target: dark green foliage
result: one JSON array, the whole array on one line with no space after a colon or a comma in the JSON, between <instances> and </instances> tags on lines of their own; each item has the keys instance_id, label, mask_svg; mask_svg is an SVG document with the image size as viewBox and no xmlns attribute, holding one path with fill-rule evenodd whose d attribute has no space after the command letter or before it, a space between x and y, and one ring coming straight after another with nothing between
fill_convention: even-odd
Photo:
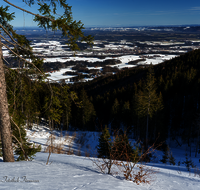
<instances>
[{"instance_id":1,"label":"dark green foliage","mask_svg":"<svg viewBox=\"0 0 200 190\"><path fill-rule=\"evenodd\" d=\"M74 50L79 50L77 43L78 40L82 41L86 41L90 44L92 44L92 40L93 40L92 36L84 36L83 30L84 28L82 22L73 20L71 9L71 6L68 5L65 0L43 1L38 1L32 0L30 1L24 1L30 6L31 6L35 3L37 3L40 7L38 10L43 17L39 16L40 15L35 15L34 21L37 22L39 27L46 29L50 29L54 31L60 30L62 33L62 37L66 36L68 39L68 43L71 49ZM59 7L62 8L63 15L57 14L57 13L57 6L61 6Z\"/></svg>"},{"instance_id":2,"label":"dark green foliage","mask_svg":"<svg viewBox=\"0 0 200 190\"><path fill-rule=\"evenodd\" d=\"M125 131L129 131L131 130L131 126L133 121L132 116L131 106L129 102L130 101L126 101L126 103L125 101L122 107L121 116L122 124L124 128Z\"/></svg>"},{"instance_id":3,"label":"dark green foliage","mask_svg":"<svg viewBox=\"0 0 200 190\"><path fill-rule=\"evenodd\" d=\"M86 91L83 89L82 88L80 95L80 100L82 104L81 105L80 112L82 119L82 125L84 126L88 124L90 123L88 122L92 122L92 118L94 118L95 114L96 116L95 110L91 101L90 101L88 96L87 95ZM91 123L90 125L92 125Z\"/></svg>"},{"instance_id":4,"label":"dark green foliage","mask_svg":"<svg viewBox=\"0 0 200 190\"><path fill-rule=\"evenodd\" d=\"M54 129L54 127L55 123L60 124L61 119L63 111L62 108L61 101L61 97L60 90L62 89L54 85L52 88L51 93L47 96L45 98L45 102L44 109L46 110L45 113L45 114L49 121L49 125L50 129Z\"/></svg>"},{"instance_id":5,"label":"dark green foliage","mask_svg":"<svg viewBox=\"0 0 200 190\"><path fill-rule=\"evenodd\" d=\"M139 92L137 95L136 101L137 111L138 116L143 119L146 119L146 133L145 137L146 147L147 148L149 140L149 129L150 119L152 119L157 113L163 109L162 97L161 92L159 96L157 92L156 81L154 75L153 67L151 64L148 70L147 77L143 88Z\"/></svg>"},{"instance_id":6,"label":"dark green foliage","mask_svg":"<svg viewBox=\"0 0 200 190\"><path fill-rule=\"evenodd\" d=\"M16 123L20 123L22 125L27 124L27 128L31 128L33 121L37 121L38 117L42 110L41 109L41 99L40 99L42 95L42 85L41 83L36 81L32 81L28 78L23 73L19 74L17 71L9 70L6 73L6 79L8 92L7 90L9 109L10 114L16 122Z\"/></svg>"},{"instance_id":7,"label":"dark green foliage","mask_svg":"<svg viewBox=\"0 0 200 190\"><path fill-rule=\"evenodd\" d=\"M137 162L139 161L140 153L139 147L137 146L133 147L130 143L126 134L120 134L122 135L117 135L115 138L112 149L112 154L114 154L114 158L118 160L126 161Z\"/></svg>"},{"instance_id":8,"label":"dark green foliage","mask_svg":"<svg viewBox=\"0 0 200 190\"><path fill-rule=\"evenodd\" d=\"M54 86L53 90L51 89L50 98L47 94L43 99L42 97L44 90L41 94L41 89L45 75L42 71L43 59L37 58L32 51L32 47L30 45L30 41L23 35L18 35L9 22L14 20L14 13L8 13L8 6L4 7L0 6L0 38L4 39L4 42L1 42L1 46L0 50L2 55L2 47L5 46L10 52L19 62L18 65L19 70L15 71L7 70L6 84L7 89L3 88L1 100L2 99L5 105L1 107L3 114L0 119L3 120L5 124L2 123L1 129L4 157L4 161L14 161L11 144L9 113L10 115L10 119L15 127L12 126L13 136L13 141L17 146L15 152L19 156L17 160L24 160L32 157L40 148L31 147L31 143L27 142L25 129L22 126L26 123L28 128L32 128L31 125L34 121L38 123L41 117L44 116L44 109L48 110L48 116L45 116L49 119L50 123L57 122L59 125L61 118L64 118L63 109L68 116L71 109L66 109L66 102L69 103L64 95ZM30 7L37 2L39 14L35 14L22 8L23 7L17 0L14 5L8 1L4 2L10 5L21 11L23 11L35 16L33 21L37 22L38 26L48 30L55 31L60 30L63 37L67 36L67 43L72 50L80 50L76 41L86 41L88 44L92 44L93 36L85 36L83 32L84 27L81 21L75 21L72 17L71 7L66 2L66 0L45 1L41 0L21 0ZM4 59L1 57L1 65L2 77L0 82L5 86L4 68L2 63ZM57 6L60 6L62 14L57 15ZM40 106L41 100L45 100L45 105ZM6 89L8 93L8 101L7 103ZM8 114L7 105L9 105L9 112ZM33 83L30 79L34 81Z\"/></svg>"},{"instance_id":9,"label":"dark green foliage","mask_svg":"<svg viewBox=\"0 0 200 190\"><path fill-rule=\"evenodd\" d=\"M169 161L170 154L170 150L168 145L163 152L164 153L161 160L160 161L165 164Z\"/></svg>"},{"instance_id":10,"label":"dark green foliage","mask_svg":"<svg viewBox=\"0 0 200 190\"><path fill-rule=\"evenodd\" d=\"M158 96L156 90L157 90L155 77L154 76L154 72L152 66L152 64L149 68L147 75L146 81L144 85L143 83L144 88L139 92L138 99L138 114L142 116L145 115L149 115L150 119L154 115L158 108L157 107Z\"/></svg>"},{"instance_id":11,"label":"dark green foliage","mask_svg":"<svg viewBox=\"0 0 200 190\"><path fill-rule=\"evenodd\" d=\"M168 145L166 145L163 150L163 155L161 160L160 161L165 164L168 162L169 162L171 166L171 163L173 165L177 164L175 163L175 159L172 154L172 152L170 152L170 149Z\"/></svg>"},{"instance_id":12,"label":"dark green foliage","mask_svg":"<svg viewBox=\"0 0 200 190\"><path fill-rule=\"evenodd\" d=\"M171 165L176 165L175 159L172 154L172 151L169 156L169 161L170 165L173 164Z\"/></svg>"},{"instance_id":13,"label":"dark green foliage","mask_svg":"<svg viewBox=\"0 0 200 190\"><path fill-rule=\"evenodd\" d=\"M120 128L121 124L121 118L120 118L121 116L120 105L117 99L115 99L111 110L112 117L111 124L112 129L117 130Z\"/></svg>"},{"instance_id":14,"label":"dark green foliage","mask_svg":"<svg viewBox=\"0 0 200 190\"><path fill-rule=\"evenodd\" d=\"M134 162L138 162L141 154L141 151L140 151L138 146L136 145L133 147L130 143L126 134L124 134L116 135L116 136L113 142L111 142L110 134L107 127L105 127L100 137L99 138L99 144L97 148L98 153L98 157L102 158L106 158L114 160L118 160Z\"/></svg>"},{"instance_id":15,"label":"dark green foliage","mask_svg":"<svg viewBox=\"0 0 200 190\"><path fill-rule=\"evenodd\" d=\"M26 135L26 132L24 128L20 126L18 127L17 127L13 124L12 123L12 128L13 134L15 137L14 139L13 137L13 142L15 145L16 146L15 153L18 156L17 161L24 160L32 160L36 153L41 151L41 146L40 144L37 148L35 145L35 144L28 142ZM17 137L17 141L16 139Z\"/></svg>"},{"instance_id":16,"label":"dark green foliage","mask_svg":"<svg viewBox=\"0 0 200 190\"><path fill-rule=\"evenodd\" d=\"M185 161L182 162L183 165L184 163L188 171L190 171L191 167L194 168L196 167L191 159L189 160L187 152L185 156Z\"/></svg>"},{"instance_id":17,"label":"dark green foliage","mask_svg":"<svg viewBox=\"0 0 200 190\"><path fill-rule=\"evenodd\" d=\"M99 138L99 143L97 149L98 153L98 157L101 158L110 158L111 150L112 145L109 131L108 130L107 125L102 132L102 133Z\"/></svg>"},{"instance_id":18,"label":"dark green foliage","mask_svg":"<svg viewBox=\"0 0 200 190\"><path fill-rule=\"evenodd\" d=\"M94 130L98 129L102 126L110 124L112 130L122 127L131 129L136 139L141 139L152 144L159 135L160 141L164 141L169 136L170 139L176 139L179 135L185 143L191 144L191 139L196 138L198 129L196 125L191 124L195 119L195 114L200 111L200 50L196 50L157 65L144 68L136 68L120 71L116 75L108 76L104 76L87 83L83 83L75 84L69 89L62 91L60 86L55 85L56 90L52 90L55 97L51 97L51 91L46 85L37 85L32 82L23 79L22 84L23 88L19 87L19 80L12 75L7 77L8 84L8 95L10 107L10 113L14 113L14 117L24 121L28 121L28 125L42 117L46 119L51 115L51 120L59 126L63 123L65 130L70 125L76 128L87 130ZM83 40L81 30L81 23L76 22L72 22L71 8L63 2L59 1L54 1L60 3L64 10L64 16L59 18L55 22L37 17L35 18L40 26L54 30L61 29L64 35L67 35L72 48L76 49L75 39L77 39L77 34ZM13 14L6 14L7 10L1 7L2 22L18 42L29 50L30 42L22 36L15 34L11 26L6 26L7 21L12 20ZM52 11L56 11L56 6L50 3L41 4L40 11L47 17L53 19ZM73 100L70 91L74 90L79 95L79 103ZM28 55L33 56L28 50L26 51L21 48L14 50L19 52L23 55ZM35 72L35 68L31 66L30 72L23 72L26 77ZM69 28L64 28L63 21L69 21L71 24ZM42 60L37 60L34 62L40 69L42 64ZM14 90L17 96L13 96ZM16 110L22 110L17 114ZM51 108L46 113L47 108ZM70 36L74 32L74 36ZM78 28L77 32L74 31Z\"/></svg>"},{"instance_id":19,"label":"dark green foliage","mask_svg":"<svg viewBox=\"0 0 200 190\"><path fill-rule=\"evenodd\" d=\"M124 71L120 71L116 75L105 77L101 77L87 83L74 84L73 89L79 91L83 87L89 96L93 98L93 103L96 114L97 127L104 125L111 124L112 129L119 129L119 126L125 126L131 129L134 133L134 138L142 140L146 138L147 114L142 108L138 109L138 100L143 106L145 98L143 98L147 90L147 83L154 83L152 93L153 91L155 96L152 106L152 112L149 113L148 140L151 145L158 137L158 142L163 142L168 137L173 140L177 138L178 136L182 138L183 142L187 142L190 146L192 139L197 137L198 126L192 124L196 117L196 113L200 111L200 63L200 50L195 50L160 64L152 66L154 74L150 81L148 78L148 68L135 68ZM125 118L129 116L128 120Z\"/></svg>"},{"instance_id":20,"label":"dark green foliage","mask_svg":"<svg viewBox=\"0 0 200 190\"><path fill-rule=\"evenodd\" d=\"M61 103L63 112L62 115L63 130L68 130L69 125L71 117L71 103L72 101L70 97L70 93L68 92L69 88L67 85L64 85L61 90Z\"/></svg>"},{"instance_id":21,"label":"dark green foliage","mask_svg":"<svg viewBox=\"0 0 200 190\"><path fill-rule=\"evenodd\" d=\"M82 88L78 95L79 99L79 104L72 104L74 105L72 109L72 121L71 123L73 127L82 129L83 130L95 130L95 120L96 112L93 105L92 101L93 100L89 98L85 90L83 89Z\"/></svg>"}]
</instances>

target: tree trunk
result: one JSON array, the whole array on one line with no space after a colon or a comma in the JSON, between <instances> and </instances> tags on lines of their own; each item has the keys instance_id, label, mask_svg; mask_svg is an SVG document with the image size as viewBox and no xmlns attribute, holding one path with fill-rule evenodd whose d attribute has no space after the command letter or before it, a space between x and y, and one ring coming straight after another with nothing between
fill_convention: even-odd
<instances>
[{"instance_id":1,"label":"tree trunk","mask_svg":"<svg viewBox=\"0 0 200 190\"><path fill-rule=\"evenodd\" d=\"M149 131L148 133L149 125L149 115L150 111L151 97L149 92L148 108L147 109L147 119L146 132L146 151L148 148L148 135Z\"/></svg>"},{"instance_id":2,"label":"tree trunk","mask_svg":"<svg viewBox=\"0 0 200 190\"><path fill-rule=\"evenodd\" d=\"M14 162L14 156L12 146L12 145L11 126L9 113L8 110L8 105L6 89L6 85L4 69L3 64L3 55L2 50L1 35L0 37L0 128L2 145L3 159L4 162Z\"/></svg>"},{"instance_id":3,"label":"tree trunk","mask_svg":"<svg viewBox=\"0 0 200 190\"><path fill-rule=\"evenodd\" d=\"M197 137L196 146L195 157L197 157L197 155L199 152L199 147L200 133L200 125L199 120L199 116L198 114L197 124L196 124L198 128Z\"/></svg>"},{"instance_id":4,"label":"tree trunk","mask_svg":"<svg viewBox=\"0 0 200 190\"><path fill-rule=\"evenodd\" d=\"M148 127L149 123L149 114L147 114L147 119L146 132L146 151L148 148L148 131L149 125Z\"/></svg>"}]
</instances>

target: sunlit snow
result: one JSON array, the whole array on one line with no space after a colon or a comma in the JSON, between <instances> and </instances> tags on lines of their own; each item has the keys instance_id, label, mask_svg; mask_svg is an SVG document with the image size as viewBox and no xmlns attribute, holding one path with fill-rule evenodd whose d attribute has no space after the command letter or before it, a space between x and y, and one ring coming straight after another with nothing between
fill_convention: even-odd
<instances>
[{"instance_id":1,"label":"sunlit snow","mask_svg":"<svg viewBox=\"0 0 200 190\"><path fill-rule=\"evenodd\" d=\"M64 189L69 190L83 189L88 190L111 190L111 189L130 190L134 189L141 190L196 190L200 189L200 178L199 174L195 173L193 169L189 173L183 164L177 167L177 162L185 160L185 150L181 149L172 148L173 154L176 160L176 166L160 163L159 159L163 153L157 150L156 157L153 162L146 164L156 170L156 174L152 175L150 184L143 184L137 185L130 181L126 181L122 173L115 175L102 174L93 163L97 158L85 157L83 152L90 148L91 152L95 153L96 146L98 143L99 132L86 132L77 131L76 134L73 132L68 132L68 139L75 135L77 139L82 139L82 144L78 144L77 140L73 141L72 149L76 150L81 147L82 156L62 154L51 154L48 165L46 165L48 154L43 152L37 153L35 159L32 161L23 161L11 163L7 163L1 162L0 179L0 189L21 189L25 190L30 189L53 190L57 189L62 190ZM50 134L45 128L36 128L33 130L27 130L28 137L31 141L42 145L44 151L47 140ZM54 131L57 141L55 142L59 143L59 139L65 139L65 132L63 132L64 137L59 137L60 135L59 131ZM198 158L194 158L194 154L192 151L192 159L199 168ZM69 143L66 143L66 149ZM135 171L138 170L136 166Z\"/></svg>"}]
</instances>

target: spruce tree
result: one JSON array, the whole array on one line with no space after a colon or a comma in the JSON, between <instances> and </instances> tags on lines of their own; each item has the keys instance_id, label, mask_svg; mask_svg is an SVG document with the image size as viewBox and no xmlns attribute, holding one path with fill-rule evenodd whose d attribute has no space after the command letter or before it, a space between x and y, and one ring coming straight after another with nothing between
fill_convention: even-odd
<instances>
[{"instance_id":1,"label":"spruce tree","mask_svg":"<svg viewBox=\"0 0 200 190\"><path fill-rule=\"evenodd\" d=\"M60 88L56 87L57 86L52 86L51 93L48 94L50 95L45 97L45 102L44 109L46 110L45 113L45 114L49 121L49 127L51 130L54 129L54 125L55 123L60 124L60 122L62 115L63 112L61 102L60 92Z\"/></svg>"},{"instance_id":2,"label":"spruce tree","mask_svg":"<svg viewBox=\"0 0 200 190\"><path fill-rule=\"evenodd\" d=\"M98 153L98 157L101 158L110 158L112 143L111 145L111 140L109 131L107 127L107 125L102 132L102 133L99 138L99 143L97 149Z\"/></svg>"},{"instance_id":3,"label":"spruce tree","mask_svg":"<svg viewBox=\"0 0 200 190\"><path fill-rule=\"evenodd\" d=\"M165 149L164 151L163 149L163 153L164 153L161 160L160 161L165 164L169 161L170 154L170 150L168 144Z\"/></svg>"},{"instance_id":4,"label":"spruce tree","mask_svg":"<svg viewBox=\"0 0 200 190\"><path fill-rule=\"evenodd\" d=\"M176 164L175 159L172 154L172 151L169 156L169 160L170 166L171 164L174 165Z\"/></svg>"},{"instance_id":5,"label":"spruce tree","mask_svg":"<svg viewBox=\"0 0 200 190\"><path fill-rule=\"evenodd\" d=\"M15 151L14 150L16 156L18 156L17 161L24 160L32 160L36 153L41 151L41 146L40 144L37 148L34 143L33 143L28 142L28 140L26 136L26 132L24 128L22 126L18 127L14 126L13 122L12 124L13 134L15 137L14 139L13 137L13 142L16 146L17 144Z\"/></svg>"}]
</instances>

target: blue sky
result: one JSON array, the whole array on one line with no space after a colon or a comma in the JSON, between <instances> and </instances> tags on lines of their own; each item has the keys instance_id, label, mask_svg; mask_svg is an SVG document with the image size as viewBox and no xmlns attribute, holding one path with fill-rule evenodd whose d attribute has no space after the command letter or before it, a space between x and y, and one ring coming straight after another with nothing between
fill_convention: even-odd
<instances>
[{"instance_id":1,"label":"blue sky","mask_svg":"<svg viewBox=\"0 0 200 190\"><path fill-rule=\"evenodd\" d=\"M72 6L73 18L78 21L80 19L85 26L103 26L108 27L119 26L135 26L158 25L173 25L196 24L200 24L200 0L67 0L68 4ZM10 7L10 12L15 12L16 16L15 21L11 23L15 26L22 26L26 27L31 26L36 26L37 24L32 21L33 16L30 16L27 14ZM22 8L27 9L37 14L37 7L30 8L21 1L23 0L10 0L12 3L22 7ZM3 1L2 5L7 5Z\"/></svg>"}]
</instances>

